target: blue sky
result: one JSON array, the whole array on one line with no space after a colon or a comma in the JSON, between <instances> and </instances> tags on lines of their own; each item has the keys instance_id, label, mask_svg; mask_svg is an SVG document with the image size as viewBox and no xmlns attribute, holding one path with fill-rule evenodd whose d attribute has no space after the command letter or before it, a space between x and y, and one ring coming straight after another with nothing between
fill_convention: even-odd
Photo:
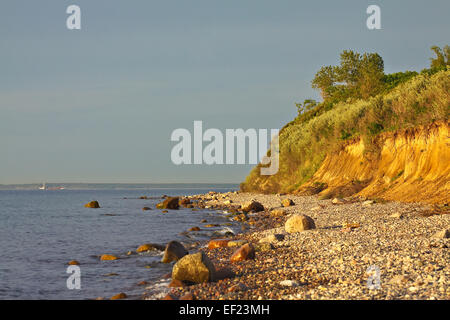
<instances>
[{"instance_id":1,"label":"blue sky","mask_svg":"<svg viewBox=\"0 0 450 320\"><path fill-rule=\"evenodd\" d=\"M450 2L446 0L422 1L405 0L389 1L344 0L340 1L217 1L213 0L173 1L137 1L89 0L74 1L48 0L32 1L15 0L0 2L0 183L75 182L241 182L250 169L250 165L174 166L169 158L173 144L170 140L171 132L178 127L192 130L194 120L202 120L205 128L280 128L296 116L295 102L318 97L310 85L311 78L322 65L337 64L340 52L346 49L380 53L384 59L386 72L423 69L429 65L430 45L449 45L450 24L448 17ZM382 30L369 31L366 27L366 8L370 3L381 6ZM66 29L66 7L72 4L80 5L82 13L82 30Z\"/></svg>"}]
</instances>

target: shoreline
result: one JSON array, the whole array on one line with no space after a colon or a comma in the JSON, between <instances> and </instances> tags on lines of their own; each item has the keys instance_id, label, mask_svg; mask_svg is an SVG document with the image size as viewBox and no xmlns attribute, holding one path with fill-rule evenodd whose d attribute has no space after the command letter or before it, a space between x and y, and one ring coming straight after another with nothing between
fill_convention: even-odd
<instances>
[{"instance_id":1,"label":"shoreline","mask_svg":"<svg viewBox=\"0 0 450 320\"><path fill-rule=\"evenodd\" d=\"M447 208L440 210L428 205L415 203L381 202L359 198L320 200L315 196L271 195L235 192L209 194L189 196L207 208L230 211L234 220L242 220L243 231L226 240L244 240L256 247L255 259L231 263L230 258L237 248L222 247L208 250L206 242L200 244L195 251L204 251L221 275L212 282L168 288L164 299L196 299L201 300L224 299L239 300L283 299L450 299L449 277L450 271L448 263L450 256L448 249L450 243L444 232L450 228L450 216ZM284 226L286 220L296 214L305 214L314 220L316 228L296 233L286 233ZM242 215L240 206L252 200L259 202L264 206L264 211ZM379 270L380 289L368 289L367 281L373 270ZM281 203L285 199L290 199L295 203L285 208ZM143 299L151 299L144 291Z\"/></svg>"}]
</instances>

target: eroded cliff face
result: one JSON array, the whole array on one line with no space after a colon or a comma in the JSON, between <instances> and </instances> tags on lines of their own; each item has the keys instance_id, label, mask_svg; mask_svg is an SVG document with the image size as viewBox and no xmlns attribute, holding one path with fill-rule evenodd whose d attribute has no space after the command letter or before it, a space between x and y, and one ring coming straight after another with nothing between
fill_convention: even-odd
<instances>
[{"instance_id":1,"label":"eroded cliff face","mask_svg":"<svg viewBox=\"0 0 450 320\"><path fill-rule=\"evenodd\" d=\"M423 127L382 134L378 137L374 144L376 152L368 153L363 140L356 141L348 145L336 154L328 155L317 172L309 182L299 188L295 193L302 194L317 193L313 190L320 191L319 195L340 196L360 195L368 197L409 202L418 202L444 204L450 202L450 138L449 134L450 122L440 122Z\"/></svg>"}]
</instances>

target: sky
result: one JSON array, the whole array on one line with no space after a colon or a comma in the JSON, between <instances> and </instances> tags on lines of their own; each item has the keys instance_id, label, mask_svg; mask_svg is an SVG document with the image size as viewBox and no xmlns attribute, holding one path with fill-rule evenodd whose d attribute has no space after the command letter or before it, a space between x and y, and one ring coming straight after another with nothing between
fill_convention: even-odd
<instances>
[{"instance_id":1,"label":"sky","mask_svg":"<svg viewBox=\"0 0 450 320\"><path fill-rule=\"evenodd\" d=\"M418 71L429 66L432 45L443 46L450 43L449 1L383 0L300 1L232 0L153 1L147 0L119 1L113 0L33 1L16 0L0 2L0 184L86 182L117 183L242 182L253 165L174 165L171 160L171 151L176 143L170 141L171 132L180 127L193 132L193 120L202 120L204 128L231 129L244 128L267 129L280 128L296 116L295 102L319 96L309 83L321 66L338 64L340 51L348 49L364 52L377 52L384 58L386 73L410 70ZM369 30L366 26L366 9L371 3L381 7L381 30ZM81 30L69 30L66 26L66 8L73 3L81 8Z\"/></svg>"}]
</instances>

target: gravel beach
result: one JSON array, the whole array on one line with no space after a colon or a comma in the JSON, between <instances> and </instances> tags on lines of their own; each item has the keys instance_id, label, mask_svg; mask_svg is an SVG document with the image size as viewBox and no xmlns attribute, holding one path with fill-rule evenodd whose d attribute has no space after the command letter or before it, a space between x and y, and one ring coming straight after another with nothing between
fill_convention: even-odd
<instances>
[{"instance_id":1,"label":"gravel beach","mask_svg":"<svg viewBox=\"0 0 450 320\"><path fill-rule=\"evenodd\" d=\"M188 294L188 298L203 300L218 299L284 299L442 299L450 299L449 237L450 219L448 207L435 207L413 203L388 202L358 198L320 200L315 196L271 195L230 192L231 193L191 196L206 207L223 210L234 208L229 218L242 219L242 233L231 238L245 240L256 248L255 258L231 263L230 258L237 248L229 247L209 249L205 246L200 248L211 260L217 269L226 268L235 274L220 280L167 289L171 299L177 299ZM285 231L285 221L296 214L305 215L313 219L316 228L299 232L289 233ZM257 201L265 207L263 211L241 215L239 208L250 201ZM293 203L284 208L282 202L289 198Z\"/></svg>"}]
</instances>

